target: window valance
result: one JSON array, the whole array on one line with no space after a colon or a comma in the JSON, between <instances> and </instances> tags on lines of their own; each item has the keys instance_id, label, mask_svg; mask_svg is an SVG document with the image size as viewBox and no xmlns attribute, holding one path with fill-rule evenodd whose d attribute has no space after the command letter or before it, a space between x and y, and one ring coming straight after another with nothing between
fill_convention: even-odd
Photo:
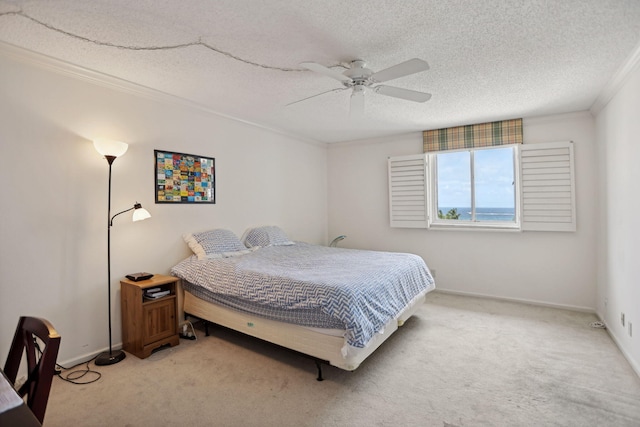
<instances>
[{"instance_id":1,"label":"window valance","mask_svg":"<svg viewBox=\"0 0 640 427\"><path fill-rule=\"evenodd\" d=\"M424 152L428 152L472 148L477 148L522 143L523 141L522 119L507 120L432 130L423 131L423 144Z\"/></svg>"}]
</instances>

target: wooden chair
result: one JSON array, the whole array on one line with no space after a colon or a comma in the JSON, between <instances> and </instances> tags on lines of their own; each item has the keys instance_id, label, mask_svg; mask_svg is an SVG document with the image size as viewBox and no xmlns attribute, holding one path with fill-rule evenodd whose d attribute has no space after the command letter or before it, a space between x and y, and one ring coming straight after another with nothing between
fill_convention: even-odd
<instances>
[{"instance_id":1,"label":"wooden chair","mask_svg":"<svg viewBox=\"0 0 640 427\"><path fill-rule=\"evenodd\" d=\"M51 323L44 319L22 316L19 321L4 368L4 372L10 381L15 384L19 369L24 354L26 351L27 371L27 380L18 392L22 397L27 394L27 405L42 424L44 417L55 369L57 356L61 338ZM40 348L36 338L41 342L44 348Z\"/></svg>"}]
</instances>

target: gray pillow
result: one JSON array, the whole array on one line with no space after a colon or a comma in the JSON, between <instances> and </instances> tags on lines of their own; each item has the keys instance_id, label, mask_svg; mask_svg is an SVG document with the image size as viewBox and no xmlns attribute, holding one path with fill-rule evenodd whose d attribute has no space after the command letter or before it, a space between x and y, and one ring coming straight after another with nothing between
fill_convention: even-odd
<instances>
[{"instance_id":1,"label":"gray pillow","mask_svg":"<svg viewBox=\"0 0 640 427\"><path fill-rule=\"evenodd\" d=\"M237 252L245 252L247 248L232 231L224 229L215 229L198 233L184 235L183 237L186 242L199 259L227 257L232 255Z\"/></svg>"},{"instance_id":2,"label":"gray pillow","mask_svg":"<svg viewBox=\"0 0 640 427\"><path fill-rule=\"evenodd\" d=\"M265 247L270 246L293 245L296 244L291 241L283 230L276 226L263 226L250 229L245 233L243 240L247 247Z\"/></svg>"}]
</instances>

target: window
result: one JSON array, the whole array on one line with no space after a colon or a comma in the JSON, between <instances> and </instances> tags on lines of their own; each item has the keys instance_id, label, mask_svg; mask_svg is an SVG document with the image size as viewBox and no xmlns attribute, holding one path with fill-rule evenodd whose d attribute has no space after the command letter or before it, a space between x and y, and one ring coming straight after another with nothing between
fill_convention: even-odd
<instances>
[{"instance_id":1,"label":"window","mask_svg":"<svg viewBox=\"0 0 640 427\"><path fill-rule=\"evenodd\" d=\"M488 226L506 228L518 226L518 219L516 212L516 146L503 146L498 148L440 152L428 155L434 170L434 201L431 205L431 214L433 225L462 226Z\"/></svg>"},{"instance_id":2,"label":"window","mask_svg":"<svg viewBox=\"0 0 640 427\"><path fill-rule=\"evenodd\" d=\"M495 147L457 150L388 158L390 223L391 227L416 228L506 228L530 231L576 231L576 221L573 144L569 142L522 144Z\"/></svg>"}]
</instances>

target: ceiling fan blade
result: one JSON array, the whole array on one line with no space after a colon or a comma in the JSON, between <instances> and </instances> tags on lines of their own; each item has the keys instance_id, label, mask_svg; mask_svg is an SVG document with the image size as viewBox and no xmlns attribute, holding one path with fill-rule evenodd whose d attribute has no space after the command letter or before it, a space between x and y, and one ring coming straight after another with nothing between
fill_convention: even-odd
<instances>
[{"instance_id":1,"label":"ceiling fan blade","mask_svg":"<svg viewBox=\"0 0 640 427\"><path fill-rule=\"evenodd\" d=\"M374 87L374 91L383 95L389 96L416 102L425 102L429 100L433 96L429 93L415 91L396 87L381 85Z\"/></svg>"},{"instance_id":2,"label":"ceiling fan blade","mask_svg":"<svg viewBox=\"0 0 640 427\"><path fill-rule=\"evenodd\" d=\"M427 62L417 58L415 58L377 72L371 75L371 80L379 83L392 80L401 77L420 72L428 70L429 66Z\"/></svg>"},{"instance_id":3,"label":"ceiling fan blade","mask_svg":"<svg viewBox=\"0 0 640 427\"><path fill-rule=\"evenodd\" d=\"M350 104L350 116L353 118L361 118L364 114L365 92L365 86L359 85L354 87L351 95Z\"/></svg>"},{"instance_id":4,"label":"ceiling fan blade","mask_svg":"<svg viewBox=\"0 0 640 427\"><path fill-rule=\"evenodd\" d=\"M351 78L350 78L339 72L314 62L304 62L299 64L302 67L307 69L327 76L333 78L342 82L351 82Z\"/></svg>"},{"instance_id":5,"label":"ceiling fan blade","mask_svg":"<svg viewBox=\"0 0 640 427\"><path fill-rule=\"evenodd\" d=\"M346 87L342 88L337 88L333 89L323 92L316 94L287 104L284 106L289 106L306 100L325 94L332 92L341 91L348 89L349 88Z\"/></svg>"}]
</instances>

